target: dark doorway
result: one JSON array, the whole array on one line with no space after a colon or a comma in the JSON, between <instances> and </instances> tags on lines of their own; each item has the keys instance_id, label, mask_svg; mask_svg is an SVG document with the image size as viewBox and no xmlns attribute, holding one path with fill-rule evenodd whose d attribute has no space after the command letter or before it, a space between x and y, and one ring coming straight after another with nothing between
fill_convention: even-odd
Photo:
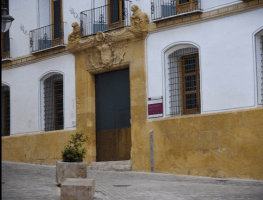
<instances>
[{"instance_id":1,"label":"dark doorway","mask_svg":"<svg viewBox=\"0 0 263 200\"><path fill-rule=\"evenodd\" d=\"M129 69L124 69L120 70L96 75L95 78L96 100L96 137L97 157L97 161L107 161L128 160L130 159L131 141L130 108L130 96L129 73Z\"/></svg>"}]
</instances>

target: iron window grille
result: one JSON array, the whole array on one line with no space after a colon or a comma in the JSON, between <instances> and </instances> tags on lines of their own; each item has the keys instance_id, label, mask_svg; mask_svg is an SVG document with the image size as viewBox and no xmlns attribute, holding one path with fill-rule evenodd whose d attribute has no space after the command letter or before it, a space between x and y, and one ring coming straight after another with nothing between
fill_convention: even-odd
<instances>
[{"instance_id":1,"label":"iron window grille","mask_svg":"<svg viewBox=\"0 0 263 200\"><path fill-rule=\"evenodd\" d=\"M183 48L185 49L180 49L174 52L168 56L168 61L169 69L168 67L169 93L170 115L173 116L181 115L196 114L200 113L201 109L200 98L200 84L199 61L199 56L197 48Z\"/></svg>"},{"instance_id":2,"label":"iron window grille","mask_svg":"<svg viewBox=\"0 0 263 200\"><path fill-rule=\"evenodd\" d=\"M263 35L261 35L261 100L263 104Z\"/></svg>"},{"instance_id":3,"label":"iron window grille","mask_svg":"<svg viewBox=\"0 0 263 200\"><path fill-rule=\"evenodd\" d=\"M131 1L129 0L111 0L110 3L106 4L106 5L89 10L83 11L80 14L80 25L81 23L82 36L86 36L95 34L99 31L106 31L126 26L130 26L131 5Z\"/></svg>"},{"instance_id":4,"label":"iron window grille","mask_svg":"<svg viewBox=\"0 0 263 200\"><path fill-rule=\"evenodd\" d=\"M2 131L1 136L10 136L10 87L8 86L2 86L1 97L2 116Z\"/></svg>"},{"instance_id":5,"label":"iron window grille","mask_svg":"<svg viewBox=\"0 0 263 200\"><path fill-rule=\"evenodd\" d=\"M48 78L44 81L44 130L47 131L60 130L64 128L64 119L63 98L63 75L57 74L55 74Z\"/></svg>"},{"instance_id":6,"label":"iron window grille","mask_svg":"<svg viewBox=\"0 0 263 200\"><path fill-rule=\"evenodd\" d=\"M169 17L178 15L183 14L199 11L201 11L201 0L151 0L151 12L152 20L160 20Z\"/></svg>"}]
</instances>

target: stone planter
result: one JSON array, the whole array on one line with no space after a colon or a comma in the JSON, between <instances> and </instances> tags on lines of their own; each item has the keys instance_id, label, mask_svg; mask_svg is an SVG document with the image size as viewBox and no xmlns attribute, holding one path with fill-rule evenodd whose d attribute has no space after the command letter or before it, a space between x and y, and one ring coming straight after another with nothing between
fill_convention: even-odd
<instances>
[{"instance_id":1,"label":"stone planter","mask_svg":"<svg viewBox=\"0 0 263 200\"><path fill-rule=\"evenodd\" d=\"M87 163L85 162L67 162L57 161L56 166L56 182L60 185L68 178L87 178Z\"/></svg>"}]
</instances>

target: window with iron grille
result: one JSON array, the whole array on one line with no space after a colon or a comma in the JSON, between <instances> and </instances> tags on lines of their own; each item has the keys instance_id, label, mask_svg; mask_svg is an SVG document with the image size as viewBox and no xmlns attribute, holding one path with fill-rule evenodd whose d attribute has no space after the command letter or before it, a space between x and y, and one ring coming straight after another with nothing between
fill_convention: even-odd
<instances>
[{"instance_id":1,"label":"window with iron grille","mask_svg":"<svg viewBox=\"0 0 263 200\"><path fill-rule=\"evenodd\" d=\"M261 102L263 105L263 35L261 35Z\"/></svg>"},{"instance_id":2,"label":"window with iron grille","mask_svg":"<svg viewBox=\"0 0 263 200\"><path fill-rule=\"evenodd\" d=\"M200 107L200 84L199 61L199 56L197 48L186 48L180 49L175 51L168 56L168 68L169 90L169 98L170 114L171 116L192 114L196 114L200 113L201 108Z\"/></svg>"},{"instance_id":3,"label":"window with iron grille","mask_svg":"<svg viewBox=\"0 0 263 200\"><path fill-rule=\"evenodd\" d=\"M47 131L60 130L64 128L64 117L63 112L64 114L63 103L63 75L57 74L55 74L48 78L44 81L44 130Z\"/></svg>"},{"instance_id":4,"label":"window with iron grille","mask_svg":"<svg viewBox=\"0 0 263 200\"><path fill-rule=\"evenodd\" d=\"M2 86L1 96L1 100L2 118L2 131L1 136L9 136L10 134L10 87L8 86Z\"/></svg>"}]
</instances>

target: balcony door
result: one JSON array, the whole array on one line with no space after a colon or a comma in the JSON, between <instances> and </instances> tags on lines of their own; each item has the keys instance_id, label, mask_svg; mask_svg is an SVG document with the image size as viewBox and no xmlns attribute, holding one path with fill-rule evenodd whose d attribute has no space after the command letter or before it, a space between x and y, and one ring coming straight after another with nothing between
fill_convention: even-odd
<instances>
[{"instance_id":1,"label":"balcony door","mask_svg":"<svg viewBox=\"0 0 263 200\"><path fill-rule=\"evenodd\" d=\"M52 22L52 46L53 46L57 45L62 44L63 38L63 34L62 11L62 0L52 0L51 8Z\"/></svg>"},{"instance_id":2,"label":"balcony door","mask_svg":"<svg viewBox=\"0 0 263 200\"><path fill-rule=\"evenodd\" d=\"M198 7L198 0L176 0L177 2L176 1L177 5L177 14L189 12L197 9Z\"/></svg>"},{"instance_id":3,"label":"balcony door","mask_svg":"<svg viewBox=\"0 0 263 200\"><path fill-rule=\"evenodd\" d=\"M109 25L109 29L115 28L119 27L124 26L123 10L124 8L124 0L108 0L108 18L109 22L108 23Z\"/></svg>"},{"instance_id":4,"label":"balcony door","mask_svg":"<svg viewBox=\"0 0 263 200\"><path fill-rule=\"evenodd\" d=\"M10 43L9 34L9 30L6 32L1 32L1 57L2 59L9 58L10 56ZM1 8L3 8L4 6L3 2L4 3L5 3L5 8L7 8L8 9L8 13L6 14L9 14L9 2L8 0L4 0L0 1L2 2Z\"/></svg>"}]
</instances>

